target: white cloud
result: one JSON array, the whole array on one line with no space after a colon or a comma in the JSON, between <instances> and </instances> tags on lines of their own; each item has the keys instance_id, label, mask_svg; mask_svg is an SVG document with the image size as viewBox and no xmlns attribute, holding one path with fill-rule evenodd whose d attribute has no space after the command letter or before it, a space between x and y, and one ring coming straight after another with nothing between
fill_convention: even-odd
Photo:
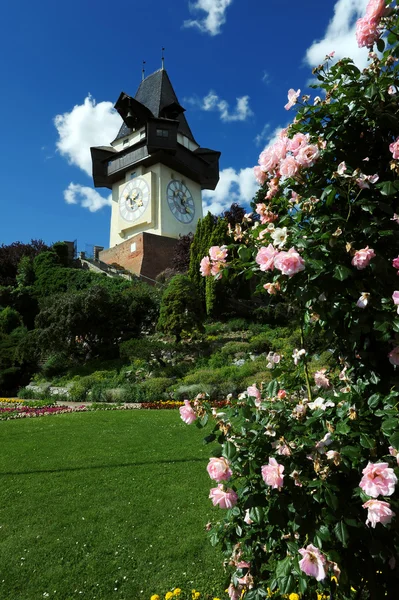
<instances>
[{"instance_id":1,"label":"white cloud","mask_svg":"<svg viewBox=\"0 0 399 600\"><path fill-rule=\"evenodd\" d=\"M334 61L346 57L352 58L356 65L360 68L364 68L367 63L368 50L357 46L355 34L356 20L365 14L365 10L368 0L338 0L335 5L334 10L334 15L330 22L322 39L314 41L311 46L307 49L305 60L311 67L317 66L323 62L327 54L335 51Z\"/></svg>"},{"instance_id":2,"label":"white cloud","mask_svg":"<svg viewBox=\"0 0 399 600\"><path fill-rule=\"evenodd\" d=\"M91 212L96 212L106 206L110 206L112 203L112 197L111 193L106 199L97 192L97 191L92 188L78 184L70 183L68 187L64 192L64 198L67 204L77 204L87 209Z\"/></svg>"},{"instance_id":3,"label":"white cloud","mask_svg":"<svg viewBox=\"0 0 399 600\"><path fill-rule=\"evenodd\" d=\"M242 205L247 204L252 200L259 187L255 179L252 166L237 171L232 168L223 169L220 173L219 183L214 191L206 189L203 193L203 205L204 215L208 210L212 213L217 215L230 207L234 201Z\"/></svg>"},{"instance_id":4,"label":"white cloud","mask_svg":"<svg viewBox=\"0 0 399 600\"><path fill-rule=\"evenodd\" d=\"M221 27L226 21L225 14L226 10L233 0L196 0L196 3L189 3L190 11L203 11L208 14L201 19L189 20L184 21L183 26L186 27L197 27L202 33L207 33L212 36L218 35L221 31Z\"/></svg>"},{"instance_id":5,"label":"white cloud","mask_svg":"<svg viewBox=\"0 0 399 600\"><path fill-rule=\"evenodd\" d=\"M264 142L268 141L268 140L270 136L269 129L270 131L270 124L266 123L263 128L261 132L256 136L254 141L257 146L259 146Z\"/></svg>"},{"instance_id":6,"label":"white cloud","mask_svg":"<svg viewBox=\"0 0 399 600\"><path fill-rule=\"evenodd\" d=\"M262 78L262 82L266 84L268 84L270 81L270 76L268 72L264 70L263 73Z\"/></svg>"},{"instance_id":7,"label":"white cloud","mask_svg":"<svg viewBox=\"0 0 399 600\"><path fill-rule=\"evenodd\" d=\"M199 107L201 110L208 111L217 111L220 113L220 117L223 122L229 122L244 121L254 114L253 113L249 106L249 96L236 97L236 108L231 113L228 102L220 98L212 89L202 100L198 98L186 98L185 101Z\"/></svg>"},{"instance_id":8,"label":"white cloud","mask_svg":"<svg viewBox=\"0 0 399 600\"><path fill-rule=\"evenodd\" d=\"M56 145L59 152L66 157L69 163L77 166L90 176L92 172L92 164L90 152L90 146L109 145L116 135L121 124L121 118L113 108L113 103L104 101L97 103L89 94L85 99L83 104L77 105L69 112L58 115L53 119L59 135Z\"/></svg>"}]
</instances>

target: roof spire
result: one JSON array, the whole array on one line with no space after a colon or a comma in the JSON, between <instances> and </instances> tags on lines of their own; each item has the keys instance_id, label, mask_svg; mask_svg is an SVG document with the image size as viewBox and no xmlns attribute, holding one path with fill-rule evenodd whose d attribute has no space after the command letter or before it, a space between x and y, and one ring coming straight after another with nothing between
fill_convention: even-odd
<instances>
[{"instance_id":1,"label":"roof spire","mask_svg":"<svg viewBox=\"0 0 399 600\"><path fill-rule=\"evenodd\" d=\"M142 81L144 80L145 76L145 68L144 66L146 63L147 62L143 60L142 63Z\"/></svg>"},{"instance_id":2,"label":"roof spire","mask_svg":"<svg viewBox=\"0 0 399 600\"><path fill-rule=\"evenodd\" d=\"M162 70L164 70L164 53L165 49L166 48L162 47Z\"/></svg>"}]
</instances>

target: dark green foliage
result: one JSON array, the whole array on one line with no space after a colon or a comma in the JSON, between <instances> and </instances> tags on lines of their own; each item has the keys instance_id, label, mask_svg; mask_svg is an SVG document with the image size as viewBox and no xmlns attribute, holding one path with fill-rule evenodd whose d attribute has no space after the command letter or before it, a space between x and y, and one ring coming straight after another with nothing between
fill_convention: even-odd
<instances>
[{"instance_id":1,"label":"dark green foliage","mask_svg":"<svg viewBox=\"0 0 399 600\"><path fill-rule=\"evenodd\" d=\"M194 238L193 233L190 232L188 235L180 236L177 242L172 259L172 265L176 272L181 273L185 273L189 270L190 262L190 248Z\"/></svg>"},{"instance_id":2,"label":"dark green foliage","mask_svg":"<svg viewBox=\"0 0 399 600\"><path fill-rule=\"evenodd\" d=\"M22 325L22 319L20 314L14 309L8 306L0 312L0 333L6 334L10 334L13 330Z\"/></svg>"},{"instance_id":3,"label":"dark green foliage","mask_svg":"<svg viewBox=\"0 0 399 600\"><path fill-rule=\"evenodd\" d=\"M130 339L120 344L120 357L130 362L136 359L140 359L148 362L155 361L163 366L165 363L165 354L173 351L173 344L166 344L160 341L150 340L144 339Z\"/></svg>"},{"instance_id":4,"label":"dark green foliage","mask_svg":"<svg viewBox=\"0 0 399 600\"><path fill-rule=\"evenodd\" d=\"M64 372L68 366L69 358L66 352L55 352L49 356L43 365L42 370L43 375L47 378L51 378L56 376Z\"/></svg>"},{"instance_id":5,"label":"dark green foliage","mask_svg":"<svg viewBox=\"0 0 399 600\"><path fill-rule=\"evenodd\" d=\"M28 256L23 256L20 261L18 265L16 277L16 283L18 288L29 286L33 284L35 277L32 258Z\"/></svg>"},{"instance_id":6,"label":"dark green foliage","mask_svg":"<svg viewBox=\"0 0 399 600\"><path fill-rule=\"evenodd\" d=\"M118 344L122 340L138 336L144 331L151 330L157 314L158 305L156 292L146 284L138 283L133 285L129 284L121 289L98 285L78 292L52 296L45 302L36 320L40 346L44 352L59 352L61 348L70 355L85 359L96 356L112 357L118 355Z\"/></svg>"},{"instance_id":7,"label":"dark green foliage","mask_svg":"<svg viewBox=\"0 0 399 600\"><path fill-rule=\"evenodd\" d=\"M195 287L189 278L184 275L176 275L170 282L162 298L160 309L160 314L157 326L159 331L176 336L176 342L180 341L183 334L188 334L197 331L202 331L204 317L200 299Z\"/></svg>"},{"instance_id":8,"label":"dark green foliage","mask_svg":"<svg viewBox=\"0 0 399 600\"><path fill-rule=\"evenodd\" d=\"M9 245L0 245L0 286L4 286L15 285L18 266L23 256L33 258L42 252L48 250L48 246L41 240L31 240L30 244L26 244L21 242L15 242Z\"/></svg>"},{"instance_id":9,"label":"dark green foliage","mask_svg":"<svg viewBox=\"0 0 399 600\"><path fill-rule=\"evenodd\" d=\"M18 352L18 346L23 343L26 336L26 330L22 327L18 327L9 334L0 333L0 396L5 396L15 394L18 387L27 383L32 372L29 363L24 363L19 359Z\"/></svg>"},{"instance_id":10,"label":"dark green foliage","mask_svg":"<svg viewBox=\"0 0 399 600\"><path fill-rule=\"evenodd\" d=\"M68 245L64 242L60 242L60 241L55 243L52 247L52 251L56 253L58 257L59 261L62 266L66 267L70 266L69 262L69 258Z\"/></svg>"}]
</instances>

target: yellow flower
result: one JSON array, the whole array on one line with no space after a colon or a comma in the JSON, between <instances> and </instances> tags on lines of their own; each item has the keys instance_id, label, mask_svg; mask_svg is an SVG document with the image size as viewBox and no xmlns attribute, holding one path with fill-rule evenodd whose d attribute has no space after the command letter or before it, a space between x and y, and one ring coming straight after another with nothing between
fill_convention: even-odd
<instances>
[{"instance_id":1,"label":"yellow flower","mask_svg":"<svg viewBox=\"0 0 399 600\"><path fill-rule=\"evenodd\" d=\"M212 599L214 600L220 600L220 599L216 597L214 598Z\"/></svg>"},{"instance_id":2,"label":"yellow flower","mask_svg":"<svg viewBox=\"0 0 399 600\"><path fill-rule=\"evenodd\" d=\"M328 596L323 594L317 593L317 600L328 600L329 597Z\"/></svg>"},{"instance_id":3,"label":"yellow flower","mask_svg":"<svg viewBox=\"0 0 399 600\"><path fill-rule=\"evenodd\" d=\"M160 596L156 594L155 594L151 596L150 600L160 600Z\"/></svg>"},{"instance_id":4,"label":"yellow flower","mask_svg":"<svg viewBox=\"0 0 399 600\"><path fill-rule=\"evenodd\" d=\"M300 597L299 596L297 593L291 593L288 598L290 599L288 600L299 600Z\"/></svg>"},{"instance_id":5,"label":"yellow flower","mask_svg":"<svg viewBox=\"0 0 399 600\"><path fill-rule=\"evenodd\" d=\"M165 596L165 600L171 600L169 599L173 598L173 593L169 591L170 592L167 592Z\"/></svg>"},{"instance_id":6,"label":"yellow flower","mask_svg":"<svg viewBox=\"0 0 399 600\"><path fill-rule=\"evenodd\" d=\"M174 593L173 591L173 596L176 597L180 595L182 590L179 588L175 588Z\"/></svg>"},{"instance_id":7,"label":"yellow flower","mask_svg":"<svg viewBox=\"0 0 399 600\"><path fill-rule=\"evenodd\" d=\"M201 594L199 593L201 592L199 592L194 589L192 591L192 598L193 600L197 600L199 599Z\"/></svg>"}]
</instances>

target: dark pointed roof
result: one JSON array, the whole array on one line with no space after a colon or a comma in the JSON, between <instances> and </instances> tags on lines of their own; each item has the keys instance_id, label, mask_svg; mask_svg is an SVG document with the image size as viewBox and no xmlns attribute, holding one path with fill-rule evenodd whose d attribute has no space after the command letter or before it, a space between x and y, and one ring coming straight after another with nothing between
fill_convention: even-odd
<instances>
[{"instance_id":1,"label":"dark pointed roof","mask_svg":"<svg viewBox=\"0 0 399 600\"><path fill-rule=\"evenodd\" d=\"M179 121L178 131L196 143L190 128L184 115L185 109L180 105L166 70L160 69L144 79L139 86L134 99L149 109L155 118L174 118ZM132 130L124 123L123 123L114 141L115 141L130 134ZM170 117L170 111L174 116Z\"/></svg>"}]
</instances>

